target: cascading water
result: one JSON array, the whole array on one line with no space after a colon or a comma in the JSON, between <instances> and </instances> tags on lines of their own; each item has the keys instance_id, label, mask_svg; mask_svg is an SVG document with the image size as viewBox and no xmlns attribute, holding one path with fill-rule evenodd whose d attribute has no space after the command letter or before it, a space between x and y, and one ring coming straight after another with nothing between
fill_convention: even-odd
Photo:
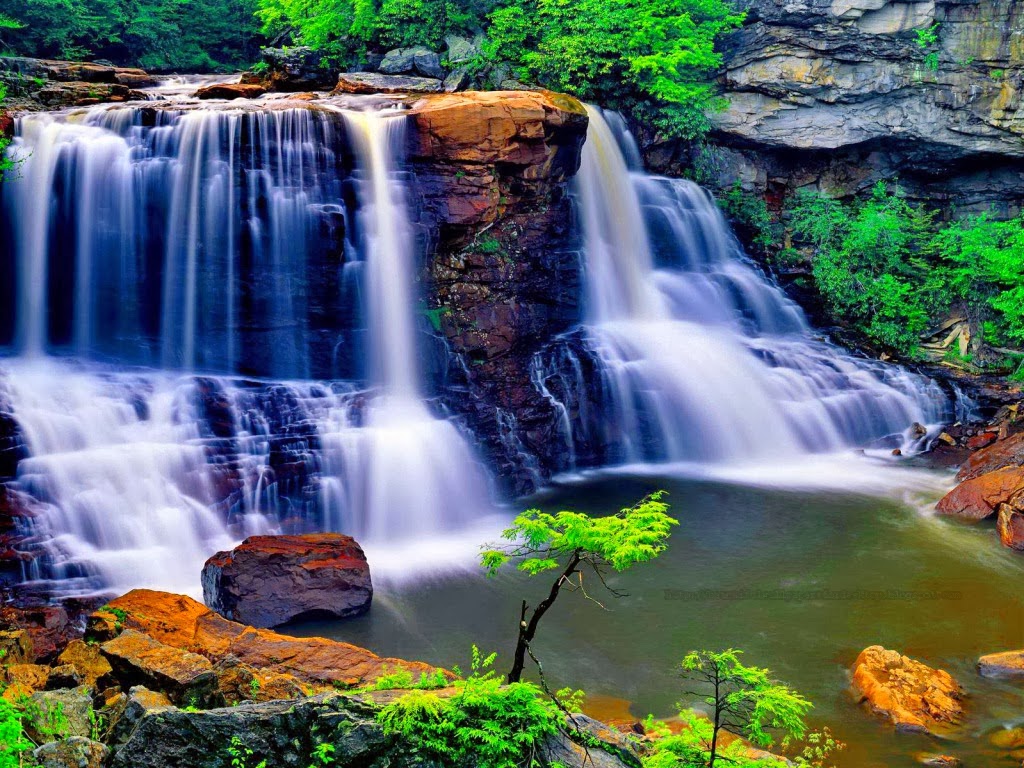
<instances>
[{"instance_id":1,"label":"cascading water","mask_svg":"<svg viewBox=\"0 0 1024 768\"><path fill-rule=\"evenodd\" d=\"M937 424L946 414L949 402L933 382L893 367L853 357L812 337L801 310L749 265L709 194L691 182L650 176L639 170L639 151L621 120L589 107L591 122L577 189L585 246L587 301L586 345L600 360L603 419L567 418L566 440L573 456L576 443L605 443L610 463L782 461L805 452L828 452L885 438L900 444L911 437L911 424ZM557 389L567 395L564 412L580 414L585 398L577 368L561 359L560 371L540 370L538 380L564 377Z\"/></svg>"},{"instance_id":2,"label":"cascading water","mask_svg":"<svg viewBox=\"0 0 1024 768\"><path fill-rule=\"evenodd\" d=\"M484 471L454 424L434 416L420 393L414 281L416 254L400 165L405 121L401 114L249 103L203 106L176 101L156 108L139 105L21 118L14 151L24 158L19 178L1 190L10 231L5 243L19 291L0 332L21 355L5 365L5 394L30 456L20 462L16 485L38 502L32 534L45 548L41 578L59 580L63 593L144 586L195 590L203 559L246 534L279 530L340 530L375 544L415 541L453 529L488 508L489 490ZM279 383L232 378L240 373L291 380ZM301 383L312 375L334 378L334 384ZM220 371L216 376L186 374L197 369ZM123 367L159 366L164 372Z\"/></svg>"}]
</instances>

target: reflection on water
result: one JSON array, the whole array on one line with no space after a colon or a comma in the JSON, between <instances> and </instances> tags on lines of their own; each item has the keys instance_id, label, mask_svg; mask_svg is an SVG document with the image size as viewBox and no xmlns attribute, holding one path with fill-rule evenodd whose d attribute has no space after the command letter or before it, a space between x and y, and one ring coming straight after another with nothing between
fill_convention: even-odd
<instances>
[{"instance_id":1,"label":"reflection on water","mask_svg":"<svg viewBox=\"0 0 1024 768\"><path fill-rule=\"evenodd\" d=\"M611 603L609 612L568 594L545 619L536 647L553 682L580 687L597 696L629 699L635 716L671 714L680 688L673 669L686 651L696 648L742 647L751 662L768 667L815 702L815 725L828 725L850 744L840 765L862 768L916 765L911 754L921 750L960 754L970 766L1012 764L986 749L984 732L1024 719L1024 687L981 679L973 669L978 654L1024 646L1024 599L1019 588L1024 562L998 546L991 526L966 527L928 516L897 501L838 493L781 491L651 477L610 476L555 490L535 503L550 510L567 506L593 513L626 506L650 490L666 486L680 523L663 558L612 581L630 596ZM325 634L370 647L377 652L465 666L471 642L510 658L520 597L539 598L547 584L510 574L491 579L466 574L412 584L381 584L370 615L342 624L306 625L292 629L297 635ZM872 643L894 648L951 672L970 693L967 737L961 744L938 743L921 736L898 734L855 707L847 692L847 670L859 651Z\"/></svg>"}]
</instances>

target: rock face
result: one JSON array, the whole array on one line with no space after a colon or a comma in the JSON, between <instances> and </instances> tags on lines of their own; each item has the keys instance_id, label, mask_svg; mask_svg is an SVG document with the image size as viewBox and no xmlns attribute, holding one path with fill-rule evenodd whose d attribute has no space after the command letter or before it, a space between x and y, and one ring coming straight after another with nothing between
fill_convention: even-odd
<instances>
[{"instance_id":1,"label":"rock face","mask_svg":"<svg viewBox=\"0 0 1024 768\"><path fill-rule=\"evenodd\" d=\"M421 673L433 674L437 668L423 663L381 657L357 646L321 638L295 638L229 621L189 597L147 590L133 590L90 616L86 638L106 643L128 630L146 635L156 643L203 656L214 664L230 657L268 673L291 675L302 683L318 686L354 686L372 682L389 670L406 669L417 679Z\"/></svg>"},{"instance_id":2,"label":"rock face","mask_svg":"<svg viewBox=\"0 0 1024 768\"><path fill-rule=\"evenodd\" d=\"M853 667L853 688L871 710L886 717L898 730L912 732L925 732L935 736L950 736L963 718L963 692L958 683L945 671L931 668L922 663L880 646L872 646L861 652Z\"/></svg>"},{"instance_id":3,"label":"rock face","mask_svg":"<svg viewBox=\"0 0 1024 768\"><path fill-rule=\"evenodd\" d=\"M331 617L343 618L360 614L369 609L373 593L368 565L361 547L350 537L339 534L310 534L294 536L251 536L232 551L218 553L207 561L202 574L204 601L210 608L226 618L256 627L272 627L300 618Z\"/></svg>"},{"instance_id":4,"label":"rock face","mask_svg":"<svg viewBox=\"0 0 1024 768\"><path fill-rule=\"evenodd\" d=\"M448 406L463 416L478 436L498 478L514 493L529 491L549 473L561 470L557 412L531 383L535 356L579 320L580 261L569 223L573 220L567 186L578 168L588 121L584 108L575 99L547 92L473 92L427 96L412 105L408 155L422 209L424 231L436 233L436 241L423 278L430 311L454 356L447 373Z\"/></svg>"},{"instance_id":5,"label":"rock face","mask_svg":"<svg viewBox=\"0 0 1024 768\"><path fill-rule=\"evenodd\" d=\"M1024 465L1024 432L1020 432L990 445L975 452L961 467L957 475L957 480L961 482L979 477L985 474L1008 468L1018 468Z\"/></svg>"},{"instance_id":6,"label":"rock face","mask_svg":"<svg viewBox=\"0 0 1024 768\"><path fill-rule=\"evenodd\" d=\"M745 27L723 41L724 65L721 80L731 106L715 118L715 141L722 150L716 181L729 188L735 179L773 199L810 184L844 197L870 187L877 180L898 177L911 194L940 206L955 203L960 207L1015 212L1024 200L1024 112L1021 108L1024 82L1024 48L1020 44L1024 10L1015 0L752 0ZM678 146L654 143L647 154L655 167L671 169L678 160ZM916 33L936 26L937 44L921 46Z\"/></svg>"},{"instance_id":7,"label":"rock face","mask_svg":"<svg viewBox=\"0 0 1024 768\"><path fill-rule=\"evenodd\" d=\"M146 96L137 89L154 85L157 81L141 69L123 68L91 63L44 60L19 57L0 57L0 79L9 89L9 98L4 106L19 109L50 109L77 106L88 106L105 102L121 102L131 100L145 100Z\"/></svg>"},{"instance_id":8,"label":"rock face","mask_svg":"<svg viewBox=\"0 0 1024 768\"><path fill-rule=\"evenodd\" d=\"M1024 467L1007 467L966 480L956 487L939 502L936 508L941 514L954 516L971 520L982 520L994 514L999 506L1011 500L1024 486Z\"/></svg>"}]
</instances>

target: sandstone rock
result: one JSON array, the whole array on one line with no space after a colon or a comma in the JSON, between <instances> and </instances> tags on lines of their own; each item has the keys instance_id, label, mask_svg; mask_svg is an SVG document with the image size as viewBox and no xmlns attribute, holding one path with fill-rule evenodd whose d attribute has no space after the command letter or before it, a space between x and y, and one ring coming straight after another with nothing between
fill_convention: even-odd
<instances>
[{"instance_id":1,"label":"sandstone rock","mask_svg":"<svg viewBox=\"0 0 1024 768\"><path fill-rule=\"evenodd\" d=\"M73 737L58 741L45 744L34 750L33 756L39 768L102 768L110 754L109 748L102 744L83 737Z\"/></svg>"},{"instance_id":2,"label":"sandstone rock","mask_svg":"<svg viewBox=\"0 0 1024 768\"><path fill-rule=\"evenodd\" d=\"M300 618L333 617L342 618L361 614L369 609L373 594L368 564L360 546L350 537L339 534L308 534L295 536L251 536L232 551L219 553L207 560L202 573L204 600L207 606L229 619L257 627L277 626Z\"/></svg>"},{"instance_id":3,"label":"sandstone rock","mask_svg":"<svg viewBox=\"0 0 1024 768\"><path fill-rule=\"evenodd\" d=\"M293 699L309 694L294 676L282 674L268 673L243 663L233 656L229 656L216 663L214 670L217 675L219 692L227 705L248 701L260 702Z\"/></svg>"},{"instance_id":4,"label":"sandstone rock","mask_svg":"<svg viewBox=\"0 0 1024 768\"><path fill-rule=\"evenodd\" d=\"M210 661L202 656L179 648L164 644L145 634L127 628L118 637L103 644L100 650L112 667L113 675L124 688L136 685L141 685L166 693L171 700L178 704L196 706L209 702L215 693L217 682Z\"/></svg>"},{"instance_id":5,"label":"sandstone rock","mask_svg":"<svg viewBox=\"0 0 1024 768\"><path fill-rule=\"evenodd\" d=\"M983 655L978 660L978 671L982 676L991 677L1024 677L1024 650L1017 650Z\"/></svg>"},{"instance_id":6,"label":"sandstone rock","mask_svg":"<svg viewBox=\"0 0 1024 768\"><path fill-rule=\"evenodd\" d=\"M74 666L69 664L54 667L50 669L45 686L47 690L54 690L70 688L76 688L81 685L83 681L82 677Z\"/></svg>"},{"instance_id":7,"label":"sandstone rock","mask_svg":"<svg viewBox=\"0 0 1024 768\"><path fill-rule=\"evenodd\" d=\"M44 107L55 109L69 107L81 107L110 102L143 101L147 98L145 93L119 84L66 82L68 83L52 83L39 89L33 95Z\"/></svg>"},{"instance_id":8,"label":"sandstone rock","mask_svg":"<svg viewBox=\"0 0 1024 768\"><path fill-rule=\"evenodd\" d=\"M122 708L115 712L115 716L111 718L108 726L111 737L111 743L117 745L122 744L129 739L137 726L145 716L150 714L157 715L176 709L168 697L164 694L152 691L142 686L138 686L131 689Z\"/></svg>"},{"instance_id":9,"label":"sandstone rock","mask_svg":"<svg viewBox=\"0 0 1024 768\"><path fill-rule=\"evenodd\" d=\"M385 94L436 93L442 91L442 84L440 79L420 77L371 73L343 73L339 76L335 89L335 93L368 94L380 93Z\"/></svg>"},{"instance_id":10,"label":"sandstone rock","mask_svg":"<svg viewBox=\"0 0 1024 768\"><path fill-rule=\"evenodd\" d=\"M1024 462L1024 431L994 443L987 447L977 451L964 463L957 475L957 480L962 481L972 479L991 472L1010 467L1020 467Z\"/></svg>"},{"instance_id":11,"label":"sandstone rock","mask_svg":"<svg viewBox=\"0 0 1024 768\"><path fill-rule=\"evenodd\" d=\"M304 684L332 686L336 684L361 685L374 681L386 671L396 668L408 669L417 679L422 672L432 674L437 668L421 663L381 657L357 646L321 638L296 638L245 626L225 619L196 601L184 596L146 590L135 590L110 602L106 610L124 611L124 628L148 635L159 643L200 654L213 661L218 661L230 655L249 665L265 672L292 675ZM105 629L103 615L98 612L90 618L90 633L95 626Z\"/></svg>"},{"instance_id":12,"label":"sandstone rock","mask_svg":"<svg viewBox=\"0 0 1024 768\"><path fill-rule=\"evenodd\" d=\"M945 671L933 669L919 662L880 646L872 646L861 652L853 667L853 688L874 712L883 715L901 731L923 732L942 737L949 736L960 723L964 714L963 705L963 692L958 683Z\"/></svg>"},{"instance_id":13,"label":"sandstone rock","mask_svg":"<svg viewBox=\"0 0 1024 768\"><path fill-rule=\"evenodd\" d=\"M195 97L203 100L216 99L220 100L247 99L254 99L266 93L267 89L261 84L227 83L222 84L215 84L203 87L196 91Z\"/></svg>"},{"instance_id":14,"label":"sandstone rock","mask_svg":"<svg viewBox=\"0 0 1024 768\"><path fill-rule=\"evenodd\" d=\"M38 708L38 715L24 721L24 728L27 735L37 743L42 743L61 738L76 736L89 737L92 731L92 721L90 715L93 705L87 688L34 692L31 697L32 704Z\"/></svg>"},{"instance_id":15,"label":"sandstone rock","mask_svg":"<svg viewBox=\"0 0 1024 768\"><path fill-rule=\"evenodd\" d=\"M22 664L34 662L35 657L32 639L26 630L18 629L19 630L0 631L0 664Z\"/></svg>"},{"instance_id":16,"label":"sandstone rock","mask_svg":"<svg viewBox=\"0 0 1024 768\"><path fill-rule=\"evenodd\" d=\"M998 432L983 432L969 438L967 441L967 447L973 450L978 450L988 446L995 442L998 438Z\"/></svg>"},{"instance_id":17,"label":"sandstone rock","mask_svg":"<svg viewBox=\"0 0 1024 768\"><path fill-rule=\"evenodd\" d=\"M1024 552L1024 511L1015 505L1003 504L998 507L997 527L1001 543L1008 548Z\"/></svg>"},{"instance_id":18,"label":"sandstone rock","mask_svg":"<svg viewBox=\"0 0 1024 768\"><path fill-rule=\"evenodd\" d=\"M945 515L951 515L971 520L982 520L994 514L999 505L1006 503L1017 493L1024 490L1024 467L1007 467L966 480L947 494L936 506L938 512Z\"/></svg>"},{"instance_id":19,"label":"sandstone rock","mask_svg":"<svg viewBox=\"0 0 1024 768\"><path fill-rule=\"evenodd\" d=\"M4 678L7 685L7 690L16 689L10 698L16 698L22 695L29 695L33 692L45 689L50 670L47 666L23 663L4 665Z\"/></svg>"},{"instance_id":20,"label":"sandstone rock","mask_svg":"<svg viewBox=\"0 0 1024 768\"><path fill-rule=\"evenodd\" d=\"M77 671L86 685L95 689L101 689L107 686L111 681L112 668L97 646L87 644L81 639L70 642L57 659L57 664L73 666Z\"/></svg>"},{"instance_id":21,"label":"sandstone rock","mask_svg":"<svg viewBox=\"0 0 1024 768\"><path fill-rule=\"evenodd\" d=\"M58 605L46 604L35 604L31 601L0 607L0 625L26 631L31 639L36 661L51 663L61 652L71 640L81 637L82 633L81 627L85 622L86 616L93 611L103 601L99 599L69 599Z\"/></svg>"}]
</instances>

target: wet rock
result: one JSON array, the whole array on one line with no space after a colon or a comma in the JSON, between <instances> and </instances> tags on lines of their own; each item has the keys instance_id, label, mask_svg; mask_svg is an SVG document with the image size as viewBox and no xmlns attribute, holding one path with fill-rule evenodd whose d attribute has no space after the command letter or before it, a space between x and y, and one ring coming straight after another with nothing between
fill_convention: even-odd
<instances>
[{"instance_id":1,"label":"wet rock","mask_svg":"<svg viewBox=\"0 0 1024 768\"><path fill-rule=\"evenodd\" d=\"M1024 650L1015 650L984 655L980 657L977 663L979 674L988 677L1024 678Z\"/></svg>"},{"instance_id":2,"label":"wet rock","mask_svg":"<svg viewBox=\"0 0 1024 768\"><path fill-rule=\"evenodd\" d=\"M398 75L391 75L372 73L342 73L338 78L335 89L335 93L368 94L394 94L435 93L443 91L441 79Z\"/></svg>"},{"instance_id":3,"label":"wet rock","mask_svg":"<svg viewBox=\"0 0 1024 768\"><path fill-rule=\"evenodd\" d=\"M962 763L958 757L940 754L926 753L919 753L914 756L917 762L929 768L961 768Z\"/></svg>"},{"instance_id":4,"label":"wet rock","mask_svg":"<svg viewBox=\"0 0 1024 768\"><path fill-rule=\"evenodd\" d=\"M1001 728L989 734L988 739L990 743L1000 749L1007 750L1014 750L1024 747L1024 728Z\"/></svg>"},{"instance_id":5,"label":"wet rock","mask_svg":"<svg viewBox=\"0 0 1024 768\"><path fill-rule=\"evenodd\" d=\"M910 732L925 732L934 736L947 737L959 726L964 714L962 689L949 673L936 669L880 646L872 646L861 652L853 667L853 688L871 710L886 717L898 730Z\"/></svg>"},{"instance_id":6,"label":"wet rock","mask_svg":"<svg viewBox=\"0 0 1024 768\"><path fill-rule=\"evenodd\" d=\"M373 593L368 565L361 547L350 537L339 534L308 534L293 536L252 536L233 550L216 554L207 561L202 572L204 600L208 607L229 619L260 628L277 626L296 619L324 617L345 618L363 613L369 609Z\"/></svg>"},{"instance_id":7,"label":"wet rock","mask_svg":"<svg viewBox=\"0 0 1024 768\"><path fill-rule=\"evenodd\" d=\"M102 689L112 682L112 667L100 651L99 646L88 644L82 640L73 640L64 650L57 659L58 664L72 666L81 677L82 681L88 686L94 689Z\"/></svg>"},{"instance_id":8,"label":"wet rock","mask_svg":"<svg viewBox=\"0 0 1024 768\"><path fill-rule=\"evenodd\" d=\"M27 631L22 629L0 631L0 663L7 664L32 663L35 659L34 648L32 639Z\"/></svg>"},{"instance_id":9,"label":"wet rock","mask_svg":"<svg viewBox=\"0 0 1024 768\"><path fill-rule=\"evenodd\" d=\"M1003 546L1019 551L1024 551L1024 511L1016 504L1005 503L998 507L997 528Z\"/></svg>"},{"instance_id":10,"label":"wet rock","mask_svg":"<svg viewBox=\"0 0 1024 768\"><path fill-rule=\"evenodd\" d=\"M133 101L143 101L147 99L146 93L118 84L84 83L72 82L68 83L53 83L45 86L34 92L33 97L46 108L55 109L70 107L83 107L106 103Z\"/></svg>"},{"instance_id":11,"label":"wet rock","mask_svg":"<svg viewBox=\"0 0 1024 768\"><path fill-rule=\"evenodd\" d=\"M1006 503L1019 492L1024 491L1024 467L1008 467L965 480L938 502L936 508L939 513L971 520L982 520L994 514L999 506Z\"/></svg>"},{"instance_id":12,"label":"wet rock","mask_svg":"<svg viewBox=\"0 0 1024 768\"><path fill-rule=\"evenodd\" d=\"M255 99L267 92L267 88L260 84L234 83L212 84L201 88L194 93L196 98L203 100L218 99L216 100Z\"/></svg>"},{"instance_id":13,"label":"wet rock","mask_svg":"<svg viewBox=\"0 0 1024 768\"><path fill-rule=\"evenodd\" d=\"M23 57L3 57L0 61L0 73L8 73L24 79L40 79L59 82L76 82L126 85L135 88L149 87L157 84L157 80L142 69L118 67L97 62L78 62L38 59Z\"/></svg>"},{"instance_id":14,"label":"wet rock","mask_svg":"<svg viewBox=\"0 0 1024 768\"><path fill-rule=\"evenodd\" d=\"M83 737L72 737L59 741L45 744L34 750L33 756L39 768L103 768L110 754L109 748L102 744Z\"/></svg>"},{"instance_id":15,"label":"wet rock","mask_svg":"<svg viewBox=\"0 0 1024 768\"><path fill-rule=\"evenodd\" d=\"M967 439L967 447L973 450L978 450L987 447L998 440L998 433L989 431L978 434Z\"/></svg>"},{"instance_id":16,"label":"wet rock","mask_svg":"<svg viewBox=\"0 0 1024 768\"><path fill-rule=\"evenodd\" d=\"M8 627L23 630L31 637L35 660L49 663L56 659L69 642L82 636L86 616L102 602L100 598L78 599L69 599L57 605L42 602L47 598L41 594L0 607L0 627Z\"/></svg>"},{"instance_id":17,"label":"wet rock","mask_svg":"<svg viewBox=\"0 0 1024 768\"><path fill-rule=\"evenodd\" d=\"M988 473L1006 468L1019 467L1024 463L1024 431L998 441L985 448L979 450L972 454L963 465L957 475L957 480L962 481L972 479Z\"/></svg>"},{"instance_id":18,"label":"wet rock","mask_svg":"<svg viewBox=\"0 0 1024 768\"><path fill-rule=\"evenodd\" d=\"M83 679L76 668L68 663L50 668L45 686L47 690L56 690L70 688L76 688L83 684Z\"/></svg>"},{"instance_id":19,"label":"wet rock","mask_svg":"<svg viewBox=\"0 0 1024 768\"><path fill-rule=\"evenodd\" d=\"M125 688L136 685L142 685L165 693L176 704L197 706L209 702L213 696L217 685L216 677L209 660L197 654L162 643L148 635L127 628L114 639L103 644L99 650L111 665L115 679Z\"/></svg>"},{"instance_id":20,"label":"wet rock","mask_svg":"<svg viewBox=\"0 0 1024 768\"><path fill-rule=\"evenodd\" d=\"M387 671L397 668L406 669L417 679L421 673L433 674L437 668L423 663L381 657L357 646L321 638L294 638L263 629L257 629L227 620L196 601L184 596L146 590L135 590L110 602L108 610L124 611L123 631L128 630L144 633L160 643L202 655L215 662L230 656L264 672L292 675L302 683L331 687L336 684L354 686L372 682ZM93 631L107 632L106 614L98 612L90 619L87 639Z\"/></svg>"},{"instance_id":21,"label":"wet rock","mask_svg":"<svg viewBox=\"0 0 1024 768\"><path fill-rule=\"evenodd\" d=\"M74 736L89 737L92 731L92 703L88 689L84 688L34 692L31 697L31 702L38 710L38 715L23 722L26 734L37 743L43 743L56 738L62 738Z\"/></svg>"}]
</instances>

